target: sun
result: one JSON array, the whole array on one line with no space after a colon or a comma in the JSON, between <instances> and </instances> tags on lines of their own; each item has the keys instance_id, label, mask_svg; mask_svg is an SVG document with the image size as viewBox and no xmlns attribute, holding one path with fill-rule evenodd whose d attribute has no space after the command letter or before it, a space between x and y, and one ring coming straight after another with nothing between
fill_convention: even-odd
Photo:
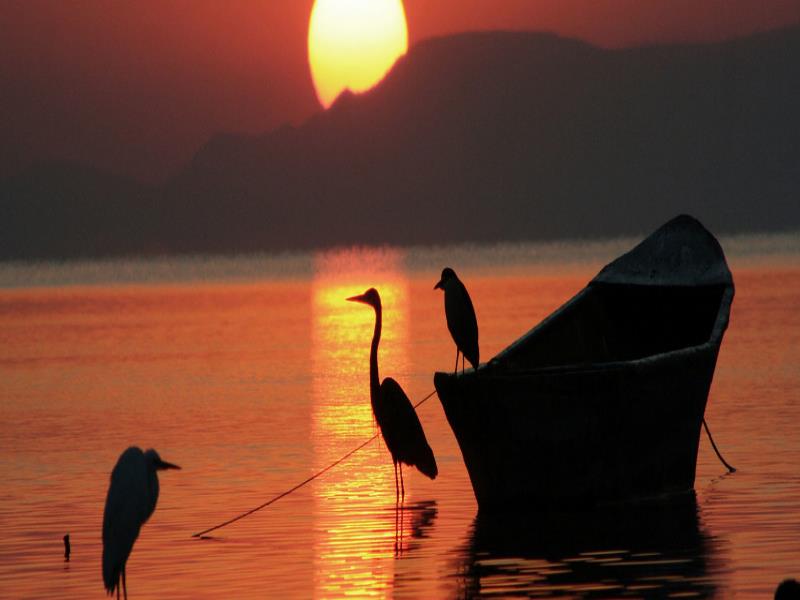
<instances>
[{"instance_id":1,"label":"sun","mask_svg":"<svg viewBox=\"0 0 800 600\"><path fill-rule=\"evenodd\" d=\"M349 89L356 93L368 90L382 79L400 56L406 53L408 46L408 35L404 8L401 0L316 0L311 13L308 37L309 62L313 81L319 101L325 108L329 107L342 91Z\"/></svg>"}]
</instances>

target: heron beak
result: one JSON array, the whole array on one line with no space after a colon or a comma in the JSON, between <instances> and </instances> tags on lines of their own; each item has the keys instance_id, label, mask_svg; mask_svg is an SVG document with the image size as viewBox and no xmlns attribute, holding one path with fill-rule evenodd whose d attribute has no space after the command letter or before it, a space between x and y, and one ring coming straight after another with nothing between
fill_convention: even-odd
<instances>
[{"instance_id":1,"label":"heron beak","mask_svg":"<svg viewBox=\"0 0 800 600\"><path fill-rule=\"evenodd\" d=\"M445 281L441 280L434 286L433 290L439 289L444 289L444 282Z\"/></svg>"},{"instance_id":2,"label":"heron beak","mask_svg":"<svg viewBox=\"0 0 800 600\"><path fill-rule=\"evenodd\" d=\"M346 298L347 301L355 302L366 303L366 301L364 295L362 294L363 295L359 295Z\"/></svg>"},{"instance_id":3,"label":"heron beak","mask_svg":"<svg viewBox=\"0 0 800 600\"><path fill-rule=\"evenodd\" d=\"M156 468L159 470L175 469L180 470L181 468L180 466L161 460L157 463L156 464Z\"/></svg>"}]
</instances>

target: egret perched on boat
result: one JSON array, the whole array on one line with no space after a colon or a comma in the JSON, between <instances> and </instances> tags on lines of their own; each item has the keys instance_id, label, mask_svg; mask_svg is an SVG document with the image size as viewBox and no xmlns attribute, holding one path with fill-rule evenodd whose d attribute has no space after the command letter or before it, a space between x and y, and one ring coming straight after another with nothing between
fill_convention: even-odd
<instances>
[{"instance_id":1,"label":"egret perched on boat","mask_svg":"<svg viewBox=\"0 0 800 600\"><path fill-rule=\"evenodd\" d=\"M159 493L158 470L173 469L180 469L179 466L163 461L155 450L151 449L144 452L139 447L130 447L121 454L112 472L105 506L103 522L103 547L102 568L104 583L108 595L113 595L115 590L119 599L120 575L125 599L127 595L125 573L126 563L141 528L155 510Z\"/></svg>"},{"instance_id":2,"label":"egret perched on boat","mask_svg":"<svg viewBox=\"0 0 800 600\"><path fill-rule=\"evenodd\" d=\"M455 368L453 372L457 372L459 352L462 356L462 373L464 369L464 356L477 371L479 362L478 326L474 308L469 293L452 268L446 267L442 272L440 281L433 288L444 290L444 303L447 326L457 347Z\"/></svg>"},{"instance_id":3,"label":"egret perched on boat","mask_svg":"<svg viewBox=\"0 0 800 600\"><path fill-rule=\"evenodd\" d=\"M427 441L419 419L408 397L398 383L392 377L387 377L380 383L378 368L378 349L382 326L382 309L380 296L376 289L370 288L364 294L347 298L348 301L359 302L373 307L376 315L375 327L372 341L370 357L370 396L373 413L394 463L397 498L404 497L404 488L402 472L402 463L413 466L429 478L434 479L439 474L434 455ZM400 484L398 490L398 465L400 473Z\"/></svg>"}]
</instances>

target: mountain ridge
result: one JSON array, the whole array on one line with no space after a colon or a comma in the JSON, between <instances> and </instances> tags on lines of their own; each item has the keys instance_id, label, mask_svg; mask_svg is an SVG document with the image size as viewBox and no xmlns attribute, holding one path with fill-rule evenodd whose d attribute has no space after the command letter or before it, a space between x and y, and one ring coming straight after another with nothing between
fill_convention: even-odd
<instances>
[{"instance_id":1,"label":"mountain ridge","mask_svg":"<svg viewBox=\"0 0 800 600\"><path fill-rule=\"evenodd\" d=\"M630 49L604 49L549 33L513 32L466 33L422 41L401 58L381 84L362 95L344 94L328 109L296 127L286 126L264 134L219 134L212 137L183 170L158 189L126 188L123 201L140 205L108 214L133 224L128 232L120 223L109 223L109 231L126 240L111 245L99 224L79 240L58 247L59 256L115 254L121 252L237 252L315 248L337 245L512 241L618 235L649 230L676 213L691 212L719 232L775 230L800 227L800 141L800 76L794 65L800 54L800 26L714 44L656 45ZM14 244L6 242L7 219L0 227L0 258L53 255L40 236L16 235ZM0 210L14 218L7 208L32 192L12 197L7 183L0 183ZM27 213L27 219L10 220L18 231L37 229L36 219Z\"/></svg>"}]
</instances>

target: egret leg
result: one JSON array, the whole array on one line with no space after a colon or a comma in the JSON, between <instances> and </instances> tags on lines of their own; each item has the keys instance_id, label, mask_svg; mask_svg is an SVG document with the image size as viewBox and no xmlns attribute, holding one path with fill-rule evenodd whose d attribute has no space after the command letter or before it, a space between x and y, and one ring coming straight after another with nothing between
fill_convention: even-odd
<instances>
[{"instance_id":1,"label":"egret leg","mask_svg":"<svg viewBox=\"0 0 800 600\"><path fill-rule=\"evenodd\" d=\"M400 463L399 467L400 473L401 493L401 499L404 500L404 486L402 472L402 463Z\"/></svg>"},{"instance_id":2,"label":"egret leg","mask_svg":"<svg viewBox=\"0 0 800 600\"><path fill-rule=\"evenodd\" d=\"M465 367L465 358L463 353L461 354L462 370L462 374L464 373Z\"/></svg>"},{"instance_id":3,"label":"egret leg","mask_svg":"<svg viewBox=\"0 0 800 600\"><path fill-rule=\"evenodd\" d=\"M456 355L454 371L454 374L457 374L458 365L459 353L458 347L457 346Z\"/></svg>"},{"instance_id":4,"label":"egret leg","mask_svg":"<svg viewBox=\"0 0 800 600\"><path fill-rule=\"evenodd\" d=\"M126 577L126 571L123 567L122 574L123 592L124 600L127 600L127 596Z\"/></svg>"},{"instance_id":5,"label":"egret leg","mask_svg":"<svg viewBox=\"0 0 800 600\"><path fill-rule=\"evenodd\" d=\"M118 576L117 587L116 585L117 596L117 600L120 600L120 589L119 578Z\"/></svg>"}]
</instances>

